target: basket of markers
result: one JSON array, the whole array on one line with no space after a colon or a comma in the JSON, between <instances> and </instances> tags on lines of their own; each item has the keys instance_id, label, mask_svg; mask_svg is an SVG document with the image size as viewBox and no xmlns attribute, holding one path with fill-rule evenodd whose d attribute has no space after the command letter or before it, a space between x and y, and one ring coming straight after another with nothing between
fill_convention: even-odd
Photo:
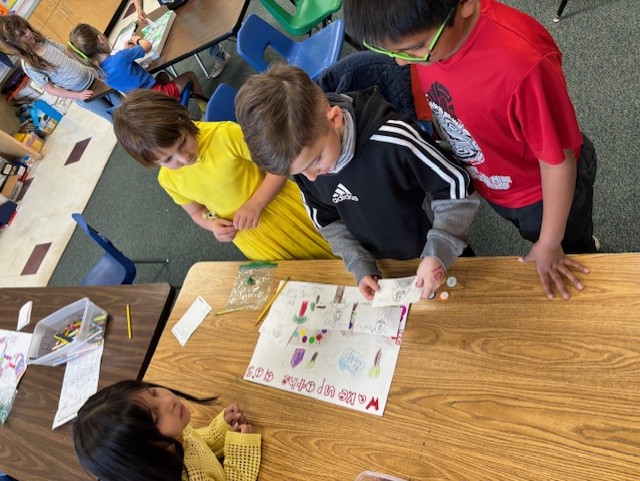
<instances>
[{"instance_id":1,"label":"basket of markers","mask_svg":"<svg viewBox=\"0 0 640 481\"><path fill-rule=\"evenodd\" d=\"M108 318L108 313L86 298L83 298L60 309L38 322L35 328L29 350L28 363L33 364L56 366L76 357L87 350L103 339Z\"/></svg>"}]
</instances>

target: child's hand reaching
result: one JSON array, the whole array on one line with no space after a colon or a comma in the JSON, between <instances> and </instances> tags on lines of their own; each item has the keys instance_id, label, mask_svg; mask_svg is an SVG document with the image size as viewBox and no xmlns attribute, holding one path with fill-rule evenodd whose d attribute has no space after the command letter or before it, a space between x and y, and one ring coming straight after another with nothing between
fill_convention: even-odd
<instances>
[{"instance_id":1,"label":"child's hand reaching","mask_svg":"<svg viewBox=\"0 0 640 481\"><path fill-rule=\"evenodd\" d=\"M426 299L431 298L442 283L447 275L443 265L437 257L424 257L420 263L417 270L417 278L416 287L422 287L422 291L421 298Z\"/></svg>"},{"instance_id":2,"label":"child's hand reaching","mask_svg":"<svg viewBox=\"0 0 640 481\"><path fill-rule=\"evenodd\" d=\"M234 227L238 230L248 229L257 227L263 207L249 199L244 205L237 210L234 216L233 223Z\"/></svg>"},{"instance_id":3,"label":"child's hand reaching","mask_svg":"<svg viewBox=\"0 0 640 481\"><path fill-rule=\"evenodd\" d=\"M85 100L90 99L93 95L93 91L88 89L83 91L77 92L77 99L81 100Z\"/></svg>"},{"instance_id":4,"label":"child's hand reaching","mask_svg":"<svg viewBox=\"0 0 640 481\"><path fill-rule=\"evenodd\" d=\"M210 220L210 226L209 230L212 231L216 239L220 242L231 242L235 237L237 230L234 226L232 222L226 219L220 218L217 218Z\"/></svg>"},{"instance_id":5,"label":"child's hand reaching","mask_svg":"<svg viewBox=\"0 0 640 481\"><path fill-rule=\"evenodd\" d=\"M134 47L136 46L138 41L141 40L142 37L138 35L133 35L130 39L125 42L125 46L128 48Z\"/></svg>"},{"instance_id":6,"label":"child's hand reaching","mask_svg":"<svg viewBox=\"0 0 640 481\"><path fill-rule=\"evenodd\" d=\"M378 282L379 277L375 275L367 275L362 278L359 283L358 286L360 293L369 301L373 300L374 295L380 288Z\"/></svg>"}]
</instances>

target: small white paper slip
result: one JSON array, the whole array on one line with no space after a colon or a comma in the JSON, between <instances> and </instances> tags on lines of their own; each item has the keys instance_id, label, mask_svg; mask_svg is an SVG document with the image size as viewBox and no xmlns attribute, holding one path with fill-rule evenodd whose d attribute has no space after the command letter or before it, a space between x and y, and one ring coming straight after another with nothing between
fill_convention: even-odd
<instances>
[{"instance_id":1,"label":"small white paper slip","mask_svg":"<svg viewBox=\"0 0 640 481\"><path fill-rule=\"evenodd\" d=\"M396 307L392 306L382 307L374 307L364 304L359 304L353 315L353 332L372 334L389 337L397 336L403 313L406 309L403 307Z\"/></svg>"},{"instance_id":2,"label":"small white paper slip","mask_svg":"<svg viewBox=\"0 0 640 481\"><path fill-rule=\"evenodd\" d=\"M58 409L53 421L52 430L75 418L77 413L91 395L97 392L100 369L100 365L103 352L103 341L99 345L78 357L67 362L60 395Z\"/></svg>"},{"instance_id":3,"label":"small white paper slip","mask_svg":"<svg viewBox=\"0 0 640 481\"><path fill-rule=\"evenodd\" d=\"M174 326L171 331L175 336L182 347L184 347L191 335L192 335L212 309L204 299L200 295L197 298L181 318Z\"/></svg>"},{"instance_id":4,"label":"small white paper slip","mask_svg":"<svg viewBox=\"0 0 640 481\"><path fill-rule=\"evenodd\" d=\"M19 317L17 326L17 330L20 331L24 327L30 323L31 312L33 303L33 301L29 301L24 304L21 308L19 312Z\"/></svg>"},{"instance_id":5,"label":"small white paper slip","mask_svg":"<svg viewBox=\"0 0 640 481\"><path fill-rule=\"evenodd\" d=\"M377 281L381 289L375 293L371 306L374 307L393 306L404 305L419 301L421 295L422 289L415 286L416 280L416 276L392 279L381 279Z\"/></svg>"}]
</instances>

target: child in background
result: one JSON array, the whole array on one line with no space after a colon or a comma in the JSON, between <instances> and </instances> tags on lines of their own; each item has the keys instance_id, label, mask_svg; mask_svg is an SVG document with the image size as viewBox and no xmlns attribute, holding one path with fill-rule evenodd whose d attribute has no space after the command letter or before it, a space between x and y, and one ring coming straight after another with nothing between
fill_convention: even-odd
<instances>
[{"instance_id":1,"label":"child in background","mask_svg":"<svg viewBox=\"0 0 640 481\"><path fill-rule=\"evenodd\" d=\"M285 176L265 174L252 162L239 126L232 122L191 122L187 109L170 97L148 90L136 90L126 97L121 106L113 112L115 134L123 148L135 159L146 167L160 166L158 178L160 184L176 203L180 205L196 224L212 232L218 241L234 243L247 258L256 260L315 259L333 258L330 248L314 227L306 213L297 186Z\"/></svg>"},{"instance_id":2,"label":"child in background","mask_svg":"<svg viewBox=\"0 0 640 481\"><path fill-rule=\"evenodd\" d=\"M207 78L217 78L223 71L230 59L230 55L226 52L225 52L220 44L216 44L209 48L209 54L213 57L214 61L213 67ZM134 4L137 16L138 22L143 25L147 25L148 21L146 14L143 9L143 0L134 0ZM162 7L162 3L158 2L161 5Z\"/></svg>"},{"instance_id":3,"label":"child in background","mask_svg":"<svg viewBox=\"0 0 640 481\"><path fill-rule=\"evenodd\" d=\"M111 116L107 113L107 109L120 104L120 94L113 94L88 102L94 93L90 87L95 78L94 74L81 63L66 54L63 46L58 43L46 38L39 32L33 29L27 21L18 15L0 16L0 39L5 46L21 58L21 65L24 71L33 81L47 92L58 97L71 98L80 106L97 114L111 122Z\"/></svg>"},{"instance_id":4,"label":"child in background","mask_svg":"<svg viewBox=\"0 0 640 481\"><path fill-rule=\"evenodd\" d=\"M415 63L436 124L443 138L451 144L454 154L472 176L476 189L491 205L497 213L517 226L521 236L533 243L529 253L519 259L524 262L535 261L545 295L553 299L553 284L565 300L569 298L565 279L581 291L584 286L571 269L586 273L589 269L564 254L596 252L597 244L593 235L592 207L596 160L592 144L580 131L562 70L561 54L551 35L536 21L524 13L493 0L421 0L410 2L399 0L346 0L344 4L347 30L370 49L395 58L400 65Z\"/></svg>"},{"instance_id":5,"label":"child in background","mask_svg":"<svg viewBox=\"0 0 640 481\"><path fill-rule=\"evenodd\" d=\"M348 270L354 274L360 291L365 298L372 300L381 274L376 265L375 258L422 259L417 270L417 287L422 287L422 298L431 298L444 279L448 268L467 246L468 231L479 204L477 196L468 196L470 178L464 170L451 163L437 148L432 140L411 121L395 113L376 88L341 94L325 94L300 68L275 64L264 74L251 76L240 89L236 98L236 114L253 159L265 171L281 175L293 175L301 190L310 215L337 255L342 257ZM432 221L425 211L425 195L433 214Z\"/></svg>"},{"instance_id":6,"label":"child in background","mask_svg":"<svg viewBox=\"0 0 640 481\"><path fill-rule=\"evenodd\" d=\"M257 479L260 463L261 438L235 403L227 407L205 428L195 429L189 426L191 411L175 394L197 403L212 403L216 398L199 399L183 393L140 381L119 381L91 396L80 410L73 426L73 436L76 452L82 465L102 481L216 481L253 481ZM223 464L218 460L224 457Z\"/></svg>"},{"instance_id":7,"label":"child in background","mask_svg":"<svg viewBox=\"0 0 640 481\"><path fill-rule=\"evenodd\" d=\"M160 83L149 73L134 61L141 58L152 49L152 43L135 34L127 43L126 48L111 54L111 46L106 36L93 27L87 24L78 24L69 35L68 52L94 70L97 76L101 77L107 85L126 94L137 88L146 88L159 91L178 99L188 82L192 82L192 91L196 94L203 96L202 88L194 73L190 71L183 73L167 83Z\"/></svg>"}]
</instances>

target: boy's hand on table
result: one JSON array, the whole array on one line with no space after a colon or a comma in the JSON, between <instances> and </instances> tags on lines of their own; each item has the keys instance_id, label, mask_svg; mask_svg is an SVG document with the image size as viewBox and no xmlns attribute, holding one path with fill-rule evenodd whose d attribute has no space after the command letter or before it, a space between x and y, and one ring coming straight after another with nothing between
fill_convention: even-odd
<instances>
[{"instance_id":1,"label":"boy's hand on table","mask_svg":"<svg viewBox=\"0 0 640 481\"><path fill-rule=\"evenodd\" d=\"M374 295L376 291L380 289L378 282L378 276L372 275L367 275L362 278L359 283L358 286L360 293L369 301L373 300Z\"/></svg>"},{"instance_id":2,"label":"boy's hand on table","mask_svg":"<svg viewBox=\"0 0 640 481\"><path fill-rule=\"evenodd\" d=\"M432 298L436 291L445 279L446 277L446 271L440 260L436 257L424 257L418 267L416 274L417 278L416 287L421 287L422 291L421 298L426 299Z\"/></svg>"},{"instance_id":3,"label":"boy's hand on table","mask_svg":"<svg viewBox=\"0 0 640 481\"><path fill-rule=\"evenodd\" d=\"M216 239L221 242L231 242L235 237L237 230L234 226L232 222L226 219L220 218L216 218L211 220L211 227L210 229L213 233Z\"/></svg>"},{"instance_id":4,"label":"boy's hand on table","mask_svg":"<svg viewBox=\"0 0 640 481\"><path fill-rule=\"evenodd\" d=\"M248 201L237 210L234 216L233 223L234 227L238 230L253 228L257 227L262 210L262 207L251 202L252 201Z\"/></svg>"},{"instance_id":5,"label":"boy's hand on table","mask_svg":"<svg viewBox=\"0 0 640 481\"><path fill-rule=\"evenodd\" d=\"M546 296L550 299L554 297L552 284L554 283L560 294L565 300L571 298L565 283L565 278L574 285L576 289L581 290L585 287L582 282L571 269L586 273L590 272L588 268L576 261L566 256L560 245L550 246L535 242L528 254L519 258L519 262L527 262L534 261Z\"/></svg>"}]
</instances>

